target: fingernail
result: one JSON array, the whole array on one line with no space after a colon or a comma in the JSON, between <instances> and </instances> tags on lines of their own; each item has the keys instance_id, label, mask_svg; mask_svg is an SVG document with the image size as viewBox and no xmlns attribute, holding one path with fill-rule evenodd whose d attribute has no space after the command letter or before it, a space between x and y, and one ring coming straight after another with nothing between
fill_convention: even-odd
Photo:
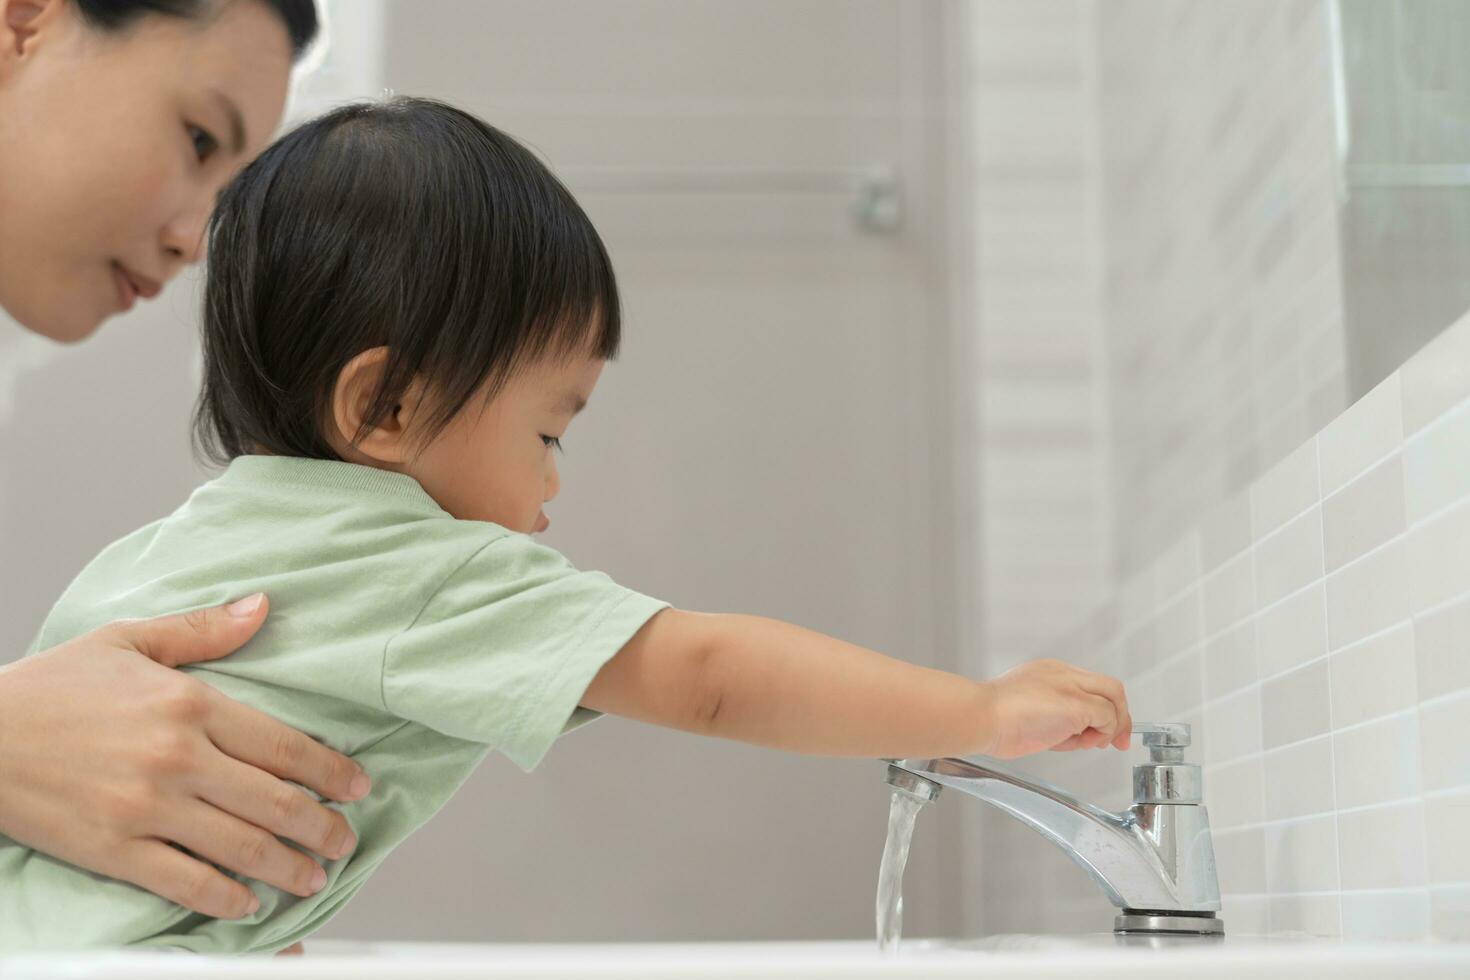
<instances>
[{"instance_id":1,"label":"fingernail","mask_svg":"<svg viewBox=\"0 0 1470 980\"><path fill-rule=\"evenodd\" d=\"M327 877L325 872L322 868L318 866L313 873L311 888L313 893L320 891L326 884Z\"/></svg>"},{"instance_id":2,"label":"fingernail","mask_svg":"<svg viewBox=\"0 0 1470 980\"><path fill-rule=\"evenodd\" d=\"M368 776L364 772L359 772L352 780L349 787L349 794L354 800L364 797L371 790L371 782Z\"/></svg>"},{"instance_id":3,"label":"fingernail","mask_svg":"<svg viewBox=\"0 0 1470 980\"><path fill-rule=\"evenodd\" d=\"M247 915L253 914L259 910L260 906L260 899L256 896L252 895L250 903L247 909Z\"/></svg>"},{"instance_id":4,"label":"fingernail","mask_svg":"<svg viewBox=\"0 0 1470 980\"><path fill-rule=\"evenodd\" d=\"M354 849L357 843L355 836L350 833L343 843L335 857L339 859L348 856Z\"/></svg>"},{"instance_id":5,"label":"fingernail","mask_svg":"<svg viewBox=\"0 0 1470 980\"><path fill-rule=\"evenodd\" d=\"M239 618L247 618L255 613L264 597L262 593L257 593L241 599L227 606L227 611L233 616Z\"/></svg>"}]
</instances>

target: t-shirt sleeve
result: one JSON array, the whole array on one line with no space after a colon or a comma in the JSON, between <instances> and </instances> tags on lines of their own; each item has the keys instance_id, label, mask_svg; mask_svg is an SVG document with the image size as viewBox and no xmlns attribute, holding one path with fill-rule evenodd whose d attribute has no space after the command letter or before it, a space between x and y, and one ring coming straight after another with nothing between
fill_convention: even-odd
<instances>
[{"instance_id":1,"label":"t-shirt sleeve","mask_svg":"<svg viewBox=\"0 0 1470 980\"><path fill-rule=\"evenodd\" d=\"M670 604L627 589L600 571L578 571L562 555L522 534L511 533L483 547L441 585L410 626L387 644L382 665L383 702L390 711L451 736L488 744L529 773L540 761L557 736L601 715L577 705L597 672L652 616Z\"/></svg>"}]
</instances>

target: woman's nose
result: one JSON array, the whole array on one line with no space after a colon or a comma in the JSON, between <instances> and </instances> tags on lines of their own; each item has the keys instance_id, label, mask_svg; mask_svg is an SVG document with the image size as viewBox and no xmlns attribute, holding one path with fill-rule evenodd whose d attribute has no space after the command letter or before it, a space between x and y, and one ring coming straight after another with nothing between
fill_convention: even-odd
<instances>
[{"instance_id":1,"label":"woman's nose","mask_svg":"<svg viewBox=\"0 0 1470 980\"><path fill-rule=\"evenodd\" d=\"M168 257L183 264L195 264L203 259L205 247L204 230L207 219L182 217L171 222L164 228L161 239L163 248Z\"/></svg>"},{"instance_id":2,"label":"woman's nose","mask_svg":"<svg viewBox=\"0 0 1470 980\"><path fill-rule=\"evenodd\" d=\"M196 264L204 258L206 246L206 233L208 222L221 188L212 185L192 191L195 200L183 208L166 223L161 232L161 244L170 259L187 264Z\"/></svg>"}]
</instances>

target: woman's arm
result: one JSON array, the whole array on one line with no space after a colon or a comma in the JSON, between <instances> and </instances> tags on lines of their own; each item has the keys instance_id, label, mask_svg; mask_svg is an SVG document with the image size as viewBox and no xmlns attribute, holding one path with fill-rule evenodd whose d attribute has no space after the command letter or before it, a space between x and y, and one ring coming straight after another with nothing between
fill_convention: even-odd
<instances>
[{"instance_id":1,"label":"woman's arm","mask_svg":"<svg viewBox=\"0 0 1470 980\"><path fill-rule=\"evenodd\" d=\"M1116 680L1051 660L1030 662L986 683L918 666L788 623L756 616L692 613L668 608L653 617L601 670L580 702L587 707L670 727L795 752L841 756L905 758L983 754L1006 758L1044 750L1127 745L1132 724L1122 686Z\"/></svg>"},{"instance_id":2,"label":"woman's arm","mask_svg":"<svg viewBox=\"0 0 1470 980\"><path fill-rule=\"evenodd\" d=\"M168 845L174 842L221 866L301 895L312 894L317 863L277 839L277 833L332 859L346 855L356 845L344 818L283 781L292 780L340 802L363 797L369 785L356 763L171 667L225 656L245 643L265 620L266 602L240 601L233 615L226 606L152 620L116 623L0 669L0 832L23 844L98 873L125 880L208 916L238 917L249 913L255 900L249 889L197 858Z\"/></svg>"}]
</instances>

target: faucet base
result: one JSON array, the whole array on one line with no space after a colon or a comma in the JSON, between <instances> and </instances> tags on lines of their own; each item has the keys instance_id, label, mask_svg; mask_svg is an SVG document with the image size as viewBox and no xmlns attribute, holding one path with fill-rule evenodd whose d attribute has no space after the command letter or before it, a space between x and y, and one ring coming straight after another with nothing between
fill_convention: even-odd
<instances>
[{"instance_id":1,"label":"faucet base","mask_svg":"<svg viewBox=\"0 0 1470 980\"><path fill-rule=\"evenodd\" d=\"M1147 910L1124 909L1115 919L1114 932L1122 934L1158 934L1162 933L1210 936L1224 934L1223 922L1212 912L1151 911Z\"/></svg>"}]
</instances>

